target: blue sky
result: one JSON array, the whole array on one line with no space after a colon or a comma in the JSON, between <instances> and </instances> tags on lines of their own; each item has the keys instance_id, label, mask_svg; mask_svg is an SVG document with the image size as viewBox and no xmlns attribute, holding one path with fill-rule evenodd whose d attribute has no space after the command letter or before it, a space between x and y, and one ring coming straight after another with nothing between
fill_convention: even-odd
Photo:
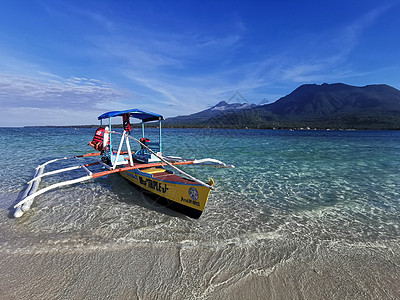
<instances>
[{"instance_id":1,"label":"blue sky","mask_svg":"<svg viewBox=\"0 0 400 300\"><path fill-rule=\"evenodd\" d=\"M384 83L400 89L400 1L276 1L117 1L61 1L9 0L0 2L0 126L92 124L97 123L97 116L106 111L133 108L139 108L162 114L167 117L197 112L229 98L238 90L250 103L272 102L289 93L303 83L343 83L360 86Z\"/></svg>"}]
</instances>

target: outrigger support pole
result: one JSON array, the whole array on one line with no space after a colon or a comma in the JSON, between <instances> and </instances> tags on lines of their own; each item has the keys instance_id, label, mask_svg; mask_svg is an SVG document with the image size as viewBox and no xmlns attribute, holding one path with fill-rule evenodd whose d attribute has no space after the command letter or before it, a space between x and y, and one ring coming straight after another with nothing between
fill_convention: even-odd
<instances>
[{"instance_id":1,"label":"outrigger support pole","mask_svg":"<svg viewBox=\"0 0 400 300\"><path fill-rule=\"evenodd\" d=\"M85 169L86 172L88 172L88 176L84 176L89 179L90 179L92 175L90 171L86 167L96 164L98 164L98 162L88 164L65 168L45 173L44 172L45 167L50 164L58 161L63 160L82 158L88 157L99 156L101 153L89 153L87 154L74 156L72 157L66 157L50 160L38 166L35 173L33 179L28 182L28 185L21 199L14 207L16 210L13 215L17 218L21 217L24 213L24 212L29 210L33 201L36 196L41 194L49 190L62 186L77 183L85 180L76 179L71 181L59 183L50 186L41 190L37 191L42 177L81 168Z\"/></svg>"},{"instance_id":2,"label":"outrigger support pole","mask_svg":"<svg viewBox=\"0 0 400 300\"><path fill-rule=\"evenodd\" d=\"M86 181L92 178L92 175L88 175L79 178L62 182L51 185L36 192L32 194L31 194L19 202L13 208L17 208L21 206L27 202L32 201L35 197L48 191L56 188L81 182Z\"/></svg>"},{"instance_id":3,"label":"outrigger support pole","mask_svg":"<svg viewBox=\"0 0 400 300\"><path fill-rule=\"evenodd\" d=\"M77 166L74 166L66 168L60 169L53 171L41 174L37 176L36 176L31 180L27 183L29 184L32 182L42 178L43 177L56 174L73 170L81 168L83 168L90 176L91 172L86 168L89 166L96 165L94 164L99 164L99 162L93 162L95 163L85 164L86 165L81 164Z\"/></svg>"}]
</instances>

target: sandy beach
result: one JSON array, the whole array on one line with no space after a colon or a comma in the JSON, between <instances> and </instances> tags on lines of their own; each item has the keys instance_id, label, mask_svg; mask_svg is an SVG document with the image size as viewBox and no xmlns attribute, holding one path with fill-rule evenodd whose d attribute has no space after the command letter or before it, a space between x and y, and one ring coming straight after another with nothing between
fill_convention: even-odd
<instances>
[{"instance_id":1,"label":"sandy beach","mask_svg":"<svg viewBox=\"0 0 400 300\"><path fill-rule=\"evenodd\" d=\"M399 247L396 241L383 244L364 244L352 245L335 242L318 244L293 240L279 241L259 238L251 243L239 244L232 241L222 245L198 245L185 242L179 245L146 243L118 243L107 245L91 245L79 243L74 244L43 242L47 250L43 250L43 245L21 249L10 249L2 247L0 251L1 272L0 277L0 291L1 299L400 299L400 293L400 254Z\"/></svg>"}]
</instances>

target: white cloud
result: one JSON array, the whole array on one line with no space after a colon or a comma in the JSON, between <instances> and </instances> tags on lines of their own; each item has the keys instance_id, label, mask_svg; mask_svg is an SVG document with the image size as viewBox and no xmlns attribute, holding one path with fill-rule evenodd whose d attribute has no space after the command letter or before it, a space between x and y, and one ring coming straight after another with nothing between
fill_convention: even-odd
<instances>
[{"instance_id":1,"label":"white cloud","mask_svg":"<svg viewBox=\"0 0 400 300\"><path fill-rule=\"evenodd\" d=\"M75 77L64 79L58 76L44 72L41 72L38 77L33 77L4 74L0 74L0 103L2 107L0 118L2 125L11 125L6 120L17 126L13 120L20 119L16 114L22 111L29 112L36 114L37 120L29 118L29 124L35 124L39 122L46 124L56 124L62 122L71 122L71 120L59 118L54 119L50 116L57 115L67 116L75 115L77 123L90 123L94 120L86 120L83 118L78 118L79 112L85 111L97 115L102 107L109 107L109 103L121 101L128 93L115 88L107 84L91 79Z\"/></svg>"},{"instance_id":2,"label":"white cloud","mask_svg":"<svg viewBox=\"0 0 400 300\"><path fill-rule=\"evenodd\" d=\"M143 28L129 28L123 27L119 33L116 26L113 33L90 38L97 51L91 52L100 58L105 57L112 58L114 64L114 72L128 79L131 83L131 88L141 95L142 100L148 99L150 103L142 103L141 107L145 107L150 110L157 111L161 106L168 116L187 113L192 113L205 108L210 104L220 100L221 93L226 92L226 88L234 90L238 89L238 80L233 82L223 75L241 72L238 70L225 72L224 61L233 48L240 47L241 35L245 28L243 24L235 19L233 26L234 30L224 35L211 35L200 32L193 34L184 33L180 34L165 32L158 32L148 31ZM205 69L206 64L209 68Z\"/></svg>"},{"instance_id":3,"label":"white cloud","mask_svg":"<svg viewBox=\"0 0 400 300\"><path fill-rule=\"evenodd\" d=\"M46 81L42 78L4 74L0 74L0 102L9 107L27 107L66 108L71 108L78 104L87 107L94 107L97 103L101 103L121 98L124 96L120 91L106 84L84 78L73 77L67 79L63 79L57 76L50 76Z\"/></svg>"}]
</instances>

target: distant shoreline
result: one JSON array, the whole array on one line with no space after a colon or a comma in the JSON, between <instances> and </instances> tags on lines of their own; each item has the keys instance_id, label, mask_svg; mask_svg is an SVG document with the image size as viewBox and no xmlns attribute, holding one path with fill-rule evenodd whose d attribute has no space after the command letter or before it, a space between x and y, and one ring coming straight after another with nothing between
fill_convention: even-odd
<instances>
[{"instance_id":1,"label":"distant shoreline","mask_svg":"<svg viewBox=\"0 0 400 300\"><path fill-rule=\"evenodd\" d=\"M169 126L167 125L162 128L169 129L227 129L250 130L278 130L301 131L399 131L400 128L342 128L335 127L329 128L307 127L262 127L240 126L211 126L207 127L203 126L187 126L183 125L179 126ZM12 127L1 127L4 128L98 128L100 125L41 125L39 126L34 126ZM142 126L139 124L132 124L132 128L139 128ZM116 124L112 126L115 128L121 128L124 127L120 124ZM157 127L157 124L148 124L147 127L153 128Z\"/></svg>"}]
</instances>

